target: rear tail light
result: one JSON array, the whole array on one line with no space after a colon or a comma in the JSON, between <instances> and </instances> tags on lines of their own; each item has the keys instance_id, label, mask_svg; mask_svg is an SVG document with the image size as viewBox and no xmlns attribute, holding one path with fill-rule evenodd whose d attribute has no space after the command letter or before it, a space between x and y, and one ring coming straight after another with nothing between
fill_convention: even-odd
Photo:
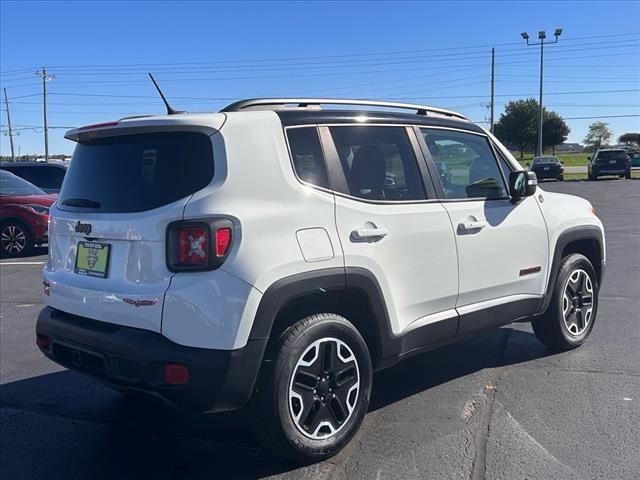
<instances>
[{"instance_id":1,"label":"rear tail light","mask_svg":"<svg viewBox=\"0 0 640 480\"><path fill-rule=\"evenodd\" d=\"M180 265L185 266L204 266L208 264L209 260L209 245L210 243L208 227L184 227L179 230L178 260Z\"/></svg>"},{"instance_id":2,"label":"rear tail light","mask_svg":"<svg viewBox=\"0 0 640 480\"><path fill-rule=\"evenodd\" d=\"M208 271L219 267L223 263L231 248L233 224L229 219L212 219L189 221L179 221L169 224L167 232L167 265L169 270L173 272L186 271Z\"/></svg>"},{"instance_id":3,"label":"rear tail light","mask_svg":"<svg viewBox=\"0 0 640 480\"><path fill-rule=\"evenodd\" d=\"M223 257L227 252L229 248L231 241L231 229L226 227L215 230L215 251L216 257Z\"/></svg>"}]
</instances>

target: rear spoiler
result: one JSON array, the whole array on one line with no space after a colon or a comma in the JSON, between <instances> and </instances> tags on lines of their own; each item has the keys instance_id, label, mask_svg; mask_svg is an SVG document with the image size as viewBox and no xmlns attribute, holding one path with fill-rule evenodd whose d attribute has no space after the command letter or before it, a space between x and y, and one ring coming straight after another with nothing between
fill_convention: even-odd
<instances>
[{"instance_id":1,"label":"rear spoiler","mask_svg":"<svg viewBox=\"0 0 640 480\"><path fill-rule=\"evenodd\" d=\"M218 112L213 114L175 114L170 116L142 115L126 117L119 120L88 125L72 129L65 133L65 138L75 142L85 143L100 138L118 135L126 135L166 131L199 131L208 135L212 135L222 127L226 119L226 115Z\"/></svg>"}]
</instances>

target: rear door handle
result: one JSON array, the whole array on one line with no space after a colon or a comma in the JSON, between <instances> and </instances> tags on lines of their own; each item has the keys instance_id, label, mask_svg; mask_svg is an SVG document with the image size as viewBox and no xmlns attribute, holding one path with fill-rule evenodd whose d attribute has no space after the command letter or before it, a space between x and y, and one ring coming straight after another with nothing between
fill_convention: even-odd
<instances>
[{"instance_id":1,"label":"rear door handle","mask_svg":"<svg viewBox=\"0 0 640 480\"><path fill-rule=\"evenodd\" d=\"M485 221L467 221L460 223L458 226L459 231L464 232L466 232L483 229L487 225Z\"/></svg>"},{"instance_id":2,"label":"rear door handle","mask_svg":"<svg viewBox=\"0 0 640 480\"><path fill-rule=\"evenodd\" d=\"M388 231L385 227L370 228L366 228L365 227L356 229L351 232L352 237L356 240L380 239L388 235Z\"/></svg>"}]
</instances>

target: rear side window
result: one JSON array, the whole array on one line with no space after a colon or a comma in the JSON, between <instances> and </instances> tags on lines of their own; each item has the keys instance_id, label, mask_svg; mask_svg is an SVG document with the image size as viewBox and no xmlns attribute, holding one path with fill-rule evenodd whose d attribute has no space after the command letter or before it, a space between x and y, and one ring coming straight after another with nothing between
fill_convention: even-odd
<instances>
[{"instance_id":1,"label":"rear side window","mask_svg":"<svg viewBox=\"0 0 640 480\"><path fill-rule=\"evenodd\" d=\"M404 127L359 126L347 126L345 127L330 127L330 131L336 147L347 182L349 192L343 192L359 198L381 201L402 201L421 200L426 198L415 155Z\"/></svg>"},{"instance_id":2,"label":"rear side window","mask_svg":"<svg viewBox=\"0 0 640 480\"><path fill-rule=\"evenodd\" d=\"M108 137L77 145L58 201L59 208L63 209L110 213L145 211L165 205L190 195L208 185L212 181L214 170L211 139L206 134L191 132L164 132Z\"/></svg>"},{"instance_id":3,"label":"rear side window","mask_svg":"<svg viewBox=\"0 0 640 480\"><path fill-rule=\"evenodd\" d=\"M325 188L329 188L328 178L321 147L316 127L302 127L300 128L291 128L287 130L287 136L289 143L294 169L299 179L310 184Z\"/></svg>"}]
</instances>

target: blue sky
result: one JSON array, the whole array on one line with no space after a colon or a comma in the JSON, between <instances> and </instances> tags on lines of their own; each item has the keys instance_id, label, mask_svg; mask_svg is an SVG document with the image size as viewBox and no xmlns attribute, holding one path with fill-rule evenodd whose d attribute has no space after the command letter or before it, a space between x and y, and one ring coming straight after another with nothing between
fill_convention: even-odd
<instances>
[{"instance_id":1,"label":"blue sky","mask_svg":"<svg viewBox=\"0 0 640 480\"><path fill-rule=\"evenodd\" d=\"M564 116L572 131L568 141L582 141L589 124L600 119L609 123L616 137L623 133L640 130L640 114L640 2L587 1L579 2L418 2L288 3L130 2L0 2L0 86L8 90L12 123L20 130L14 141L22 154L43 152L41 83L34 73L41 65L57 77L48 84L50 153L71 153L74 144L63 139L65 128L113 119L137 113L163 113L163 107L145 73L152 70L175 108L193 111L214 111L235 99L258 96L328 96L387 99L399 99L459 110L476 121L486 121L489 92L491 46L496 48L496 120L507 100L536 96L538 91L539 47L527 47L519 34L526 30L535 39L538 30L546 29L548 38L557 26L565 29L558 44L545 49L545 105ZM1 135L1 154L9 154L9 138ZM3 107L1 129L5 134L7 121Z\"/></svg>"}]
</instances>

